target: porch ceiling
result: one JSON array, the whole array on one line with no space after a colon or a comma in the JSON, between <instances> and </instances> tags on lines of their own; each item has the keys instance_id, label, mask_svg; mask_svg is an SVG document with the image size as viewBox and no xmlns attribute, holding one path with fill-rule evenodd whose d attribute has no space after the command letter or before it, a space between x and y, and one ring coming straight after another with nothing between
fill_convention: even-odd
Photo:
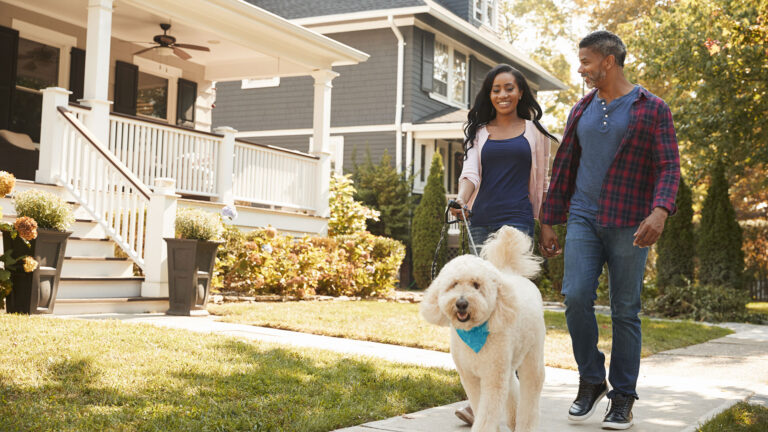
<instances>
[{"instance_id":1,"label":"porch ceiling","mask_svg":"<svg viewBox=\"0 0 768 432\"><path fill-rule=\"evenodd\" d=\"M163 33L158 24L170 22L172 27L169 33L180 43L208 46L212 52L185 50L193 57L187 61L205 66L205 79L219 81L253 78L306 75L317 69L329 69L333 66L355 64L367 60L369 55L309 30L240 0L117 0L114 4L112 20L112 37L129 42L152 41L153 36ZM27 1L3 0L23 8L32 10L81 27L86 27L88 0L37 0L31 4ZM137 50L152 45L136 43Z\"/></svg>"}]
</instances>

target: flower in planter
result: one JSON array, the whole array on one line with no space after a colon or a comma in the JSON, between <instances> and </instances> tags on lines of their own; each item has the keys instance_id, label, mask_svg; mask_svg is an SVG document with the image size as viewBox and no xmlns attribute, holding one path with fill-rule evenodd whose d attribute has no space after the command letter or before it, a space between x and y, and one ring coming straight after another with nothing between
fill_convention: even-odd
<instances>
[{"instance_id":1,"label":"flower in planter","mask_svg":"<svg viewBox=\"0 0 768 432\"><path fill-rule=\"evenodd\" d=\"M23 270L28 273L33 271L38 267L38 263L33 257L29 256L25 256L22 261L23 265Z\"/></svg>"},{"instance_id":2,"label":"flower in planter","mask_svg":"<svg viewBox=\"0 0 768 432\"><path fill-rule=\"evenodd\" d=\"M30 189L15 194L13 199L16 210L17 217L28 217L35 220L39 229L49 229L57 231L67 231L74 221L74 216L71 206L61 197L52 193L39 190Z\"/></svg>"},{"instance_id":3,"label":"flower in planter","mask_svg":"<svg viewBox=\"0 0 768 432\"><path fill-rule=\"evenodd\" d=\"M8 194L12 191L15 186L15 178L12 174L5 171L0 171L0 197L4 196Z\"/></svg>"},{"instance_id":4,"label":"flower in planter","mask_svg":"<svg viewBox=\"0 0 768 432\"><path fill-rule=\"evenodd\" d=\"M221 221L221 217L217 214L194 208L182 208L177 211L175 222L175 230L177 238L210 241L216 241L220 240L223 232L223 226Z\"/></svg>"},{"instance_id":5,"label":"flower in planter","mask_svg":"<svg viewBox=\"0 0 768 432\"><path fill-rule=\"evenodd\" d=\"M37 229L38 226L36 221L30 217L24 216L16 219L14 225L14 227L22 239L29 241L36 238L38 234Z\"/></svg>"}]
</instances>

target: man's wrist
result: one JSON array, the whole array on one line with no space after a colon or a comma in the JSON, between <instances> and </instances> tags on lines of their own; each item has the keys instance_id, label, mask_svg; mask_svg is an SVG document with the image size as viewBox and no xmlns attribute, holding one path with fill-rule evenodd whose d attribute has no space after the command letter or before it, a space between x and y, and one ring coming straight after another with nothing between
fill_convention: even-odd
<instances>
[{"instance_id":1,"label":"man's wrist","mask_svg":"<svg viewBox=\"0 0 768 432\"><path fill-rule=\"evenodd\" d=\"M659 214L660 214L665 218L667 218L670 212L666 208L658 206L654 208L653 212Z\"/></svg>"}]
</instances>

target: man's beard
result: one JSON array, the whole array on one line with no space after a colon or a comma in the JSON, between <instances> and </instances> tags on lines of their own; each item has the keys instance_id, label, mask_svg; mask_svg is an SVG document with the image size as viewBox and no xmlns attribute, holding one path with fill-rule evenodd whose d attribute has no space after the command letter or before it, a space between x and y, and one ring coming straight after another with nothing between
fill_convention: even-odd
<instances>
[{"instance_id":1,"label":"man's beard","mask_svg":"<svg viewBox=\"0 0 768 432\"><path fill-rule=\"evenodd\" d=\"M602 81L605 77L606 73L602 69L595 74L583 74L582 77L584 78L585 82L589 88L595 88L598 82Z\"/></svg>"}]
</instances>

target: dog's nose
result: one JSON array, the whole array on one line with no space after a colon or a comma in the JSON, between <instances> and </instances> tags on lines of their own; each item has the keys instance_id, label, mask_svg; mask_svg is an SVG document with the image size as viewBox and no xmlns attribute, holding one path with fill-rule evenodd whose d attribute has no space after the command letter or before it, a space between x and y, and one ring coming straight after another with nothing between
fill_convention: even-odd
<instances>
[{"instance_id":1,"label":"dog's nose","mask_svg":"<svg viewBox=\"0 0 768 432\"><path fill-rule=\"evenodd\" d=\"M468 306L469 303L468 302L464 297L460 297L456 302L456 306L458 310L465 310Z\"/></svg>"}]
</instances>

